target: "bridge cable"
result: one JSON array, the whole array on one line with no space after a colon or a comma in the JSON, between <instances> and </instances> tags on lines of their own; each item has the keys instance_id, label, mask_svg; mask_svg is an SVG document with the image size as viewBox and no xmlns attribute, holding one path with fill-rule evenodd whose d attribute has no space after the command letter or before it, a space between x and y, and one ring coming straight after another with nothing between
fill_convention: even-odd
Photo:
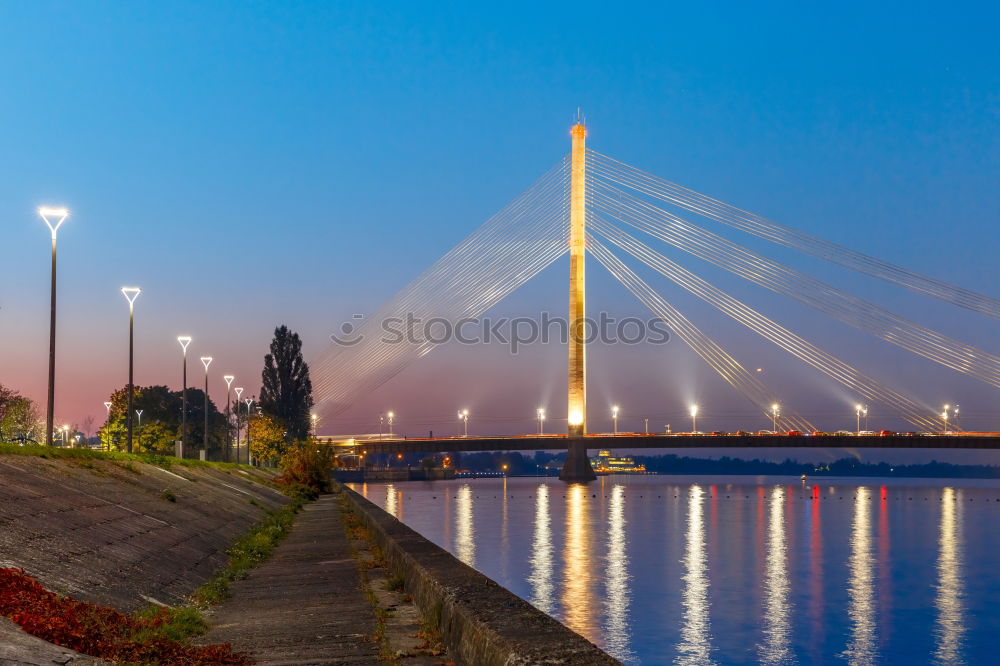
<instances>
[{"instance_id":1,"label":"bridge cable","mask_svg":"<svg viewBox=\"0 0 1000 666\"><path fill-rule=\"evenodd\" d=\"M896 284L916 293L929 296L994 318L1000 318L1000 300L930 277L746 211L648 173L588 148L587 153L588 175L600 177L772 242L885 281Z\"/></svg>"}]
</instances>

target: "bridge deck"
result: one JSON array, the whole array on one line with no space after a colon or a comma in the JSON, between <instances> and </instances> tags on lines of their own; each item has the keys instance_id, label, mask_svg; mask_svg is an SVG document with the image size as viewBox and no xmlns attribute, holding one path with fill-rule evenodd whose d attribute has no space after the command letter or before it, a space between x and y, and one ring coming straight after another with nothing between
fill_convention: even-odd
<instances>
[{"instance_id":1,"label":"bridge deck","mask_svg":"<svg viewBox=\"0 0 1000 666\"><path fill-rule=\"evenodd\" d=\"M929 435L854 436L718 435L648 434L592 435L585 437L587 447L593 449L638 449L643 448L666 449L689 448L859 448L1000 449L1000 437L992 434ZM512 437L461 437L402 439L358 440L353 448L368 454L394 454L398 453L514 450L565 450L570 440L564 435L544 435Z\"/></svg>"}]
</instances>

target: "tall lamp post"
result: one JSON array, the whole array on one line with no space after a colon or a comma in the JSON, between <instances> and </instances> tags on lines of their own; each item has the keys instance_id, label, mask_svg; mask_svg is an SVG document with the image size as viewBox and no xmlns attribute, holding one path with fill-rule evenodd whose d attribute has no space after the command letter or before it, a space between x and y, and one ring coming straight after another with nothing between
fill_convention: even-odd
<instances>
[{"instance_id":1,"label":"tall lamp post","mask_svg":"<svg viewBox=\"0 0 1000 666\"><path fill-rule=\"evenodd\" d=\"M692 433L697 433L697 417L699 409L698 404L692 404L690 407L690 413L692 420Z\"/></svg>"},{"instance_id":2,"label":"tall lamp post","mask_svg":"<svg viewBox=\"0 0 1000 666\"><path fill-rule=\"evenodd\" d=\"M538 434L540 435L544 434L544 433L545 408L538 408L536 411L536 416L538 424Z\"/></svg>"},{"instance_id":3,"label":"tall lamp post","mask_svg":"<svg viewBox=\"0 0 1000 666\"><path fill-rule=\"evenodd\" d=\"M140 440L141 445L141 420L142 414L144 410L140 409L136 410L137 418L137 434Z\"/></svg>"},{"instance_id":4,"label":"tall lamp post","mask_svg":"<svg viewBox=\"0 0 1000 666\"><path fill-rule=\"evenodd\" d=\"M110 437L110 407L112 406L112 402L107 401L103 403L106 409L107 418L106 419L106 433L105 433L107 441L107 450L110 451L111 438Z\"/></svg>"},{"instance_id":5,"label":"tall lamp post","mask_svg":"<svg viewBox=\"0 0 1000 666\"><path fill-rule=\"evenodd\" d=\"M247 427L246 436L247 458L247 464L252 466L251 451L250 453L251 433L250 428L251 406L254 402L253 398L246 398L245 402L247 406Z\"/></svg>"},{"instance_id":6,"label":"tall lamp post","mask_svg":"<svg viewBox=\"0 0 1000 666\"><path fill-rule=\"evenodd\" d=\"M612 407L613 427L613 431L616 436L618 433L618 425L619 407L616 405Z\"/></svg>"},{"instance_id":7,"label":"tall lamp post","mask_svg":"<svg viewBox=\"0 0 1000 666\"><path fill-rule=\"evenodd\" d=\"M780 416L780 406L777 402L771 405L772 423L772 432L777 434L777 423Z\"/></svg>"},{"instance_id":8,"label":"tall lamp post","mask_svg":"<svg viewBox=\"0 0 1000 666\"><path fill-rule=\"evenodd\" d=\"M231 418L230 414L231 394L231 387L235 377L232 375L226 375L223 377L227 384L226 420L226 432L227 438L226 443L225 460L228 462L230 458L230 450L232 446Z\"/></svg>"},{"instance_id":9,"label":"tall lamp post","mask_svg":"<svg viewBox=\"0 0 1000 666\"><path fill-rule=\"evenodd\" d=\"M394 437L393 436L393 431L394 417L395 415L393 411L389 411L387 414L388 432L390 438Z\"/></svg>"},{"instance_id":10,"label":"tall lamp post","mask_svg":"<svg viewBox=\"0 0 1000 666\"><path fill-rule=\"evenodd\" d=\"M863 411L863 407L861 404L857 404L855 410L856 408L856 436L860 436L861 428L861 416Z\"/></svg>"},{"instance_id":11,"label":"tall lamp post","mask_svg":"<svg viewBox=\"0 0 1000 666\"><path fill-rule=\"evenodd\" d=\"M200 358L205 370L204 385L204 420L203 443L203 447L206 457L209 446L208 436L209 430L209 394L208 369L213 359L214 358L206 356Z\"/></svg>"},{"instance_id":12,"label":"tall lamp post","mask_svg":"<svg viewBox=\"0 0 1000 666\"><path fill-rule=\"evenodd\" d=\"M57 232L61 225L69 215L69 210L62 208L39 207L38 213L51 231L51 303L48 378L48 387L46 421L46 445L51 446L53 442L54 415L55 368L56 346L56 264Z\"/></svg>"},{"instance_id":13,"label":"tall lamp post","mask_svg":"<svg viewBox=\"0 0 1000 666\"><path fill-rule=\"evenodd\" d=\"M236 438L236 463L238 464L240 460L240 451L241 429L240 424L241 396L244 390L244 387L237 387L235 390L237 396L236 405L236 423L237 427Z\"/></svg>"},{"instance_id":14,"label":"tall lamp post","mask_svg":"<svg viewBox=\"0 0 1000 666\"><path fill-rule=\"evenodd\" d=\"M134 375L134 302L141 293L141 289L137 287L122 287L121 291L129 304L129 362L128 385L127 408L127 452L132 454L133 448L133 423Z\"/></svg>"},{"instance_id":15,"label":"tall lamp post","mask_svg":"<svg viewBox=\"0 0 1000 666\"><path fill-rule=\"evenodd\" d=\"M464 436L468 438L468 423L469 409L463 409L458 412L458 416L459 420L463 422L464 430Z\"/></svg>"},{"instance_id":16,"label":"tall lamp post","mask_svg":"<svg viewBox=\"0 0 1000 666\"><path fill-rule=\"evenodd\" d=\"M181 451L182 455L187 443L186 439L187 429L186 424L188 411L187 406L186 351L192 340L191 336L178 336L177 339L182 348L182 417L181 440Z\"/></svg>"}]
</instances>

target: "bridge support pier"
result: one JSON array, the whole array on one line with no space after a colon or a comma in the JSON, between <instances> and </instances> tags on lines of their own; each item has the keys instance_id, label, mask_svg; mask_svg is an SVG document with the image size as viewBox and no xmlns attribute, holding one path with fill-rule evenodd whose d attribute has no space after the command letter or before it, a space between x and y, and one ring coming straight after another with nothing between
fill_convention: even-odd
<instances>
[{"instance_id":1,"label":"bridge support pier","mask_svg":"<svg viewBox=\"0 0 1000 666\"><path fill-rule=\"evenodd\" d=\"M560 475L560 479L567 482L585 482L594 481L596 477L587 454L586 442L583 438L575 440L569 439L568 453Z\"/></svg>"}]
</instances>

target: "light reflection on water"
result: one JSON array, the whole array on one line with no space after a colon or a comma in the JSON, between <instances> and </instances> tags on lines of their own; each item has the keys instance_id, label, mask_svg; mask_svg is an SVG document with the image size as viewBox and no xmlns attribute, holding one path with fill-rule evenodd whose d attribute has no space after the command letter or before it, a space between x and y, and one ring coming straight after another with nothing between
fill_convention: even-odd
<instances>
[{"instance_id":1,"label":"light reflection on water","mask_svg":"<svg viewBox=\"0 0 1000 666\"><path fill-rule=\"evenodd\" d=\"M786 553L784 504L785 500L785 489L778 485L771 492L767 533L767 555L764 585L765 595L763 613L763 639L758 647L760 662L764 664L785 664L791 662L789 643L790 622L789 617L791 613L789 598L789 590Z\"/></svg>"},{"instance_id":2,"label":"light reflection on water","mask_svg":"<svg viewBox=\"0 0 1000 666\"><path fill-rule=\"evenodd\" d=\"M870 513L870 494L867 488L861 487L856 490L853 522L851 534L851 553L849 563L850 574L848 591L850 600L848 610L851 626L851 637L844 655L849 664L860 666L867 666L877 663L876 626L875 614L873 560L871 540Z\"/></svg>"},{"instance_id":3,"label":"light reflection on water","mask_svg":"<svg viewBox=\"0 0 1000 666\"><path fill-rule=\"evenodd\" d=\"M606 477L598 484L568 486L555 480L521 478L422 483L370 484L357 488L415 529L629 664L996 664L995 638L1000 632L995 609L1000 599L1000 576L994 561L1000 551L1000 532L992 527L1000 520L1000 488L966 481L961 489L930 481L838 480L836 486L730 476L724 480L654 477Z\"/></svg>"},{"instance_id":4,"label":"light reflection on water","mask_svg":"<svg viewBox=\"0 0 1000 666\"><path fill-rule=\"evenodd\" d=\"M938 573L936 605L938 612L936 632L937 642L934 659L941 664L964 664L961 654L961 641L964 628L962 593L962 558L961 531L962 493L952 488L944 488L941 506L939 552L937 568Z\"/></svg>"},{"instance_id":5,"label":"light reflection on water","mask_svg":"<svg viewBox=\"0 0 1000 666\"><path fill-rule=\"evenodd\" d=\"M684 624L681 630L681 636L676 663L688 666L694 666L713 663L710 657L711 647L708 589L710 584L707 574L703 512L703 490L699 485L692 485L689 491L685 557L684 592L683 598L684 612Z\"/></svg>"}]
</instances>

